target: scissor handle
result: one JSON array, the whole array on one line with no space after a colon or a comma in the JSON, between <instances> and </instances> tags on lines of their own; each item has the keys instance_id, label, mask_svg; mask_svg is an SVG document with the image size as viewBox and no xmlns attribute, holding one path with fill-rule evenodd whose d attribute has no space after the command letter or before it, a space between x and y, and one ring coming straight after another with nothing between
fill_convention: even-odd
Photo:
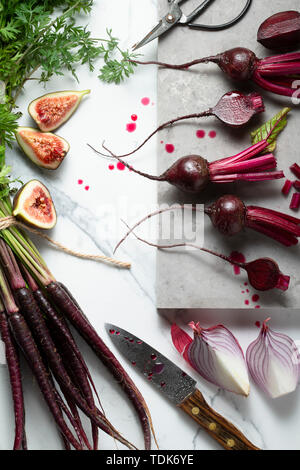
<instances>
[{"instance_id":1,"label":"scissor handle","mask_svg":"<svg viewBox=\"0 0 300 470\"><path fill-rule=\"evenodd\" d=\"M191 22L202 13L214 0L206 0L200 4L190 15L183 17L185 18L178 23L180 24L184 24L193 29L197 29L214 31L223 30L228 28L239 22L245 15L251 6L252 0L247 0L246 4L241 12L233 19L223 24L217 25L212 25L196 24Z\"/></svg>"}]
</instances>

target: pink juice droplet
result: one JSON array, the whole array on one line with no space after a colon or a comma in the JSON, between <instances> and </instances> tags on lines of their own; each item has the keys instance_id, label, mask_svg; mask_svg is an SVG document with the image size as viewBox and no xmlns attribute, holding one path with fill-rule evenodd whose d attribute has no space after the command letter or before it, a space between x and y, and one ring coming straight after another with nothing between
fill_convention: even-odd
<instances>
[{"instance_id":1,"label":"pink juice droplet","mask_svg":"<svg viewBox=\"0 0 300 470\"><path fill-rule=\"evenodd\" d=\"M132 114L131 116L131 120L135 122L136 120L137 122L138 116L136 114Z\"/></svg>"},{"instance_id":2,"label":"pink juice droplet","mask_svg":"<svg viewBox=\"0 0 300 470\"><path fill-rule=\"evenodd\" d=\"M87 192L90 188L90 186L85 186L84 190L85 189Z\"/></svg>"},{"instance_id":3,"label":"pink juice droplet","mask_svg":"<svg viewBox=\"0 0 300 470\"><path fill-rule=\"evenodd\" d=\"M255 323L255 327L256 325L259 329L260 328L260 324L261 326L260 321L256 321Z\"/></svg>"},{"instance_id":4,"label":"pink juice droplet","mask_svg":"<svg viewBox=\"0 0 300 470\"><path fill-rule=\"evenodd\" d=\"M115 166L112 164L111 163L108 167L110 171L111 169L111 171L114 170Z\"/></svg>"},{"instance_id":5,"label":"pink juice droplet","mask_svg":"<svg viewBox=\"0 0 300 470\"><path fill-rule=\"evenodd\" d=\"M241 263L245 263L246 260L244 255L243 254L236 251L235 251L231 253L230 257L231 261ZM233 265L234 271L235 276L240 274L240 268L241 267Z\"/></svg>"},{"instance_id":6,"label":"pink juice droplet","mask_svg":"<svg viewBox=\"0 0 300 470\"><path fill-rule=\"evenodd\" d=\"M117 169L121 171L124 171L125 169L125 165L123 163L119 162L117 164Z\"/></svg>"},{"instance_id":7,"label":"pink juice droplet","mask_svg":"<svg viewBox=\"0 0 300 470\"><path fill-rule=\"evenodd\" d=\"M152 355L151 353L151 358L152 360L156 360L157 359L157 355L153 353Z\"/></svg>"},{"instance_id":8,"label":"pink juice droplet","mask_svg":"<svg viewBox=\"0 0 300 470\"><path fill-rule=\"evenodd\" d=\"M262 307L260 305L256 305L255 307L256 309L260 309Z\"/></svg>"},{"instance_id":9,"label":"pink juice droplet","mask_svg":"<svg viewBox=\"0 0 300 470\"><path fill-rule=\"evenodd\" d=\"M134 132L135 131L137 126L136 127L136 123L132 122L133 123L128 123L126 126L126 130L130 133Z\"/></svg>"},{"instance_id":10,"label":"pink juice droplet","mask_svg":"<svg viewBox=\"0 0 300 470\"><path fill-rule=\"evenodd\" d=\"M249 300L245 300L245 305L249 305Z\"/></svg>"},{"instance_id":11,"label":"pink juice droplet","mask_svg":"<svg viewBox=\"0 0 300 470\"><path fill-rule=\"evenodd\" d=\"M204 138L206 134L204 130L197 130L196 132L196 136L200 139Z\"/></svg>"},{"instance_id":12,"label":"pink juice droplet","mask_svg":"<svg viewBox=\"0 0 300 470\"><path fill-rule=\"evenodd\" d=\"M146 97L145 97L141 99L141 103L145 106L148 106L150 103L150 98Z\"/></svg>"},{"instance_id":13,"label":"pink juice droplet","mask_svg":"<svg viewBox=\"0 0 300 470\"><path fill-rule=\"evenodd\" d=\"M258 302L259 298L260 298L258 294L254 294L252 297L252 301L254 302Z\"/></svg>"},{"instance_id":14,"label":"pink juice droplet","mask_svg":"<svg viewBox=\"0 0 300 470\"><path fill-rule=\"evenodd\" d=\"M166 152L169 153L173 153L175 149L174 145L172 144L166 144L165 147Z\"/></svg>"},{"instance_id":15,"label":"pink juice droplet","mask_svg":"<svg viewBox=\"0 0 300 470\"><path fill-rule=\"evenodd\" d=\"M79 179L78 182L79 185L82 185L83 184L83 180L81 179Z\"/></svg>"},{"instance_id":16,"label":"pink juice droplet","mask_svg":"<svg viewBox=\"0 0 300 470\"><path fill-rule=\"evenodd\" d=\"M214 138L215 138L217 134L216 131L210 131L209 133L209 137L213 139Z\"/></svg>"}]
</instances>

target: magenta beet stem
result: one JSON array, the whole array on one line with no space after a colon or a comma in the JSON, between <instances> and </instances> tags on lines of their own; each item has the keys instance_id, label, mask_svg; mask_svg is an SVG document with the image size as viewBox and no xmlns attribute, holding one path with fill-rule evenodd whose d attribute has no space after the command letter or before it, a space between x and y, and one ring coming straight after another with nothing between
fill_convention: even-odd
<instances>
[{"instance_id":1,"label":"magenta beet stem","mask_svg":"<svg viewBox=\"0 0 300 470\"><path fill-rule=\"evenodd\" d=\"M293 185L296 190L299 191L300 191L300 181L294 181Z\"/></svg>"},{"instance_id":2,"label":"magenta beet stem","mask_svg":"<svg viewBox=\"0 0 300 470\"><path fill-rule=\"evenodd\" d=\"M298 244L298 237L300 237L300 219L276 211L255 206L246 206L245 226L261 233L262 233L288 247Z\"/></svg>"},{"instance_id":3,"label":"magenta beet stem","mask_svg":"<svg viewBox=\"0 0 300 470\"><path fill-rule=\"evenodd\" d=\"M292 181L288 180L287 179L282 189L282 193L286 196L288 196L293 185Z\"/></svg>"},{"instance_id":4,"label":"magenta beet stem","mask_svg":"<svg viewBox=\"0 0 300 470\"><path fill-rule=\"evenodd\" d=\"M266 172L268 170L276 169L277 162L273 154L259 155L268 145L267 140L263 140L258 143L248 148L236 155L218 160L209 164L209 170L210 180L216 183L220 183L233 182L237 180L252 181L262 181L282 178L284 175L282 171Z\"/></svg>"},{"instance_id":5,"label":"magenta beet stem","mask_svg":"<svg viewBox=\"0 0 300 470\"><path fill-rule=\"evenodd\" d=\"M300 207L300 193L294 193L292 199L290 206L290 209L298 211Z\"/></svg>"},{"instance_id":6,"label":"magenta beet stem","mask_svg":"<svg viewBox=\"0 0 300 470\"><path fill-rule=\"evenodd\" d=\"M294 174L297 178L298 179L300 180L300 166L296 163L294 163L290 168L290 169Z\"/></svg>"},{"instance_id":7,"label":"magenta beet stem","mask_svg":"<svg viewBox=\"0 0 300 470\"><path fill-rule=\"evenodd\" d=\"M295 93L296 89L291 87L286 86L277 84L269 80L264 79L257 69L255 70L252 77L254 82L266 90L274 93L279 95L291 97Z\"/></svg>"},{"instance_id":8,"label":"magenta beet stem","mask_svg":"<svg viewBox=\"0 0 300 470\"><path fill-rule=\"evenodd\" d=\"M268 145L266 141L262 141L237 155L216 161L209 164L209 170L210 180L217 183L233 182L237 180L254 181L262 181L282 178L284 175L282 171L266 172L266 170L271 170L276 168L277 164L275 157L271 154L257 156Z\"/></svg>"}]
</instances>

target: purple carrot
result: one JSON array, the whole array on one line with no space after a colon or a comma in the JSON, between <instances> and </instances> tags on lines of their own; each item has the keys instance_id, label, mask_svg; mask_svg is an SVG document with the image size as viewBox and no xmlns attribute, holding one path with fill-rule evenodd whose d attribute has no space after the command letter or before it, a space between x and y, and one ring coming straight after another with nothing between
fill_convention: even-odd
<instances>
[{"instance_id":1,"label":"purple carrot","mask_svg":"<svg viewBox=\"0 0 300 470\"><path fill-rule=\"evenodd\" d=\"M1 337L5 347L6 358L10 379L14 407L15 423L15 437L13 450L20 450L23 448L25 433L25 414L23 394L20 366L18 350L14 340L11 335L5 310L1 301L0 306L0 323Z\"/></svg>"},{"instance_id":2,"label":"purple carrot","mask_svg":"<svg viewBox=\"0 0 300 470\"><path fill-rule=\"evenodd\" d=\"M62 433L70 443L76 450L81 450L82 446L73 435L62 416L60 408L57 402L56 393L37 346L29 328L27 324L14 301L9 287L3 273L0 270L0 275L1 293L8 317L9 325L17 343L22 351L29 364L38 383L40 389L57 425Z\"/></svg>"},{"instance_id":3,"label":"purple carrot","mask_svg":"<svg viewBox=\"0 0 300 470\"><path fill-rule=\"evenodd\" d=\"M150 414L145 401L133 382L114 355L107 347L87 319L59 283L53 282L46 286L49 296L59 309L73 325L77 329L78 333L82 336L100 359L113 375L124 390L132 402L137 412L141 422L144 434L145 447L148 451L151 447L151 430L152 426Z\"/></svg>"},{"instance_id":4,"label":"purple carrot","mask_svg":"<svg viewBox=\"0 0 300 470\"><path fill-rule=\"evenodd\" d=\"M100 403L100 401L91 376L87 366L83 358L68 326L65 320L52 306L27 270L23 268L24 274L28 284L40 309L45 316L50 327L52 335L62 353L62 358L66 369L74 383L75 383L85 398L90 409L96 408L90 383L94 389ZM96 424L92 422L93 450L98 450L98 428Z\"/></svg>"},{"instance_id":5,"label":"purple carrot","mask_svg":"<svg viewBox=\"0 0 300 470\"><path fill-rule=\"evenodd\" d=\"M3 240L0 240L0 257L5 265L9 281L15 296L25 318L32 330L36 339L45 355L52 371L56 379L62 388L83 412L96 424L101 428L103 427L103 421L106 426L110 424L103 414L100 419L100 411L95 408L90 409L85 399L72 382L63 364L62 359L52 338L42 314L30 290L25 287L25 283L12 251ZM132 445L115 430L111 427L111 435L128 447L132 449Z\"/></svg>"}]
</instances>

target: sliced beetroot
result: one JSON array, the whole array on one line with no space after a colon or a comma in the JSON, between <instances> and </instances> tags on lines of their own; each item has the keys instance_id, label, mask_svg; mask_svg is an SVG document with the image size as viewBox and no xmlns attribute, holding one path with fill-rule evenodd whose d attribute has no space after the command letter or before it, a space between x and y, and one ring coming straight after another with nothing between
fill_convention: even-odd
<instances>
[{"instance_id":1,"label":"sliced beetroot","mask_svg":"<svg viewBox=\"0 0 300 470\"><path fill-rule=\"evenodd\" d=\"M60 165L68 152L70 147L67 141L61 137L51 133L44 133L29 127L19 127L16 132L16 138L19 145L26 155L34 163L40 167L53 170L57 169Z\"/></svg>"},{"instance_id":2,"label":"sliced beetroot","mask_svg":"<svg viewBox=\"0 0 300 470\"><path fill-rule=\"evenodd\" d=\"M290 169L294 174L297 178L298 179L300 180L300 166L296 163L294 163L290 168Z\"/></svg>"},{"instance_id":3,"label":"sliced beetroot","mask_svg":"<svg viewBox=\"0 0 300 470\"><path fill-rule=\"evenodd\" d=\"M29 104L28 109L29 113L36 123L41 131L48 132L56 129L69 119L78 107L84 95L91 93L89 89L82 91L65 91L50 93L42 96L36 99Z\"/></svg>"},{"instance_id":4,"label":"sliced beetroot","mask_svg":"<svg viewBox=\"0 0 300 470\"><path fill-rule=\"evenodd\" d=\"M289 49L295 49L300 41L300 12L291 10L277 13L266 19L259 28L257 38L258 41L267 48L272 50Z\"/></svg>"},{"instance_id":5,"label":"sliced beetroot","mask_svg":"<svg viewBox=\"0 0 300 470\"><path fill-rule=\"evenodd\" d=\"M46 229L50 229L54 227L57 219L54 205L50 194L47 188L38 180L31 180L20 189L14 198L13 207L13 215L24 222L38 228Z\"/></svg>"}]
</instances>

